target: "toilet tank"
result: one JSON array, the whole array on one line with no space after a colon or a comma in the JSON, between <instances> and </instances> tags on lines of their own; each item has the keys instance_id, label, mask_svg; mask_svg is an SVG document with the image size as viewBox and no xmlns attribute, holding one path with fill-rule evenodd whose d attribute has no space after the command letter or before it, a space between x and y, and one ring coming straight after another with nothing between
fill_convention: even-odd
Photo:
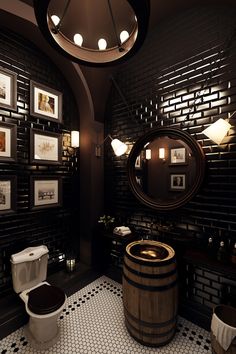
<instances>
[{"instance_id":1,"label":"toilet tank","mask_svg":"<svg viewBox=\"0 0 236 354\"><path fill-rule=\"evenodd\" d=\"M18 253L11 255L11 263L12 275L13 287L16 293L19 293L27 289L29 289L46 280L47 275L48 253L48 248L44 245L34 247L29 247Z\"/></svg>"}]
</instances>

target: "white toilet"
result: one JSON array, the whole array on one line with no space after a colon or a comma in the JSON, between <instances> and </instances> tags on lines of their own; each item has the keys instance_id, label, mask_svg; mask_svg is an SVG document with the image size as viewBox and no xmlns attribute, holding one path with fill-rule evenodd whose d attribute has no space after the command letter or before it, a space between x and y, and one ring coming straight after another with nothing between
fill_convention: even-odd
<instances>
[{"instance_id":1,"label":"white toilet","mask_svg":"<svg viewBox=\"0 0 236 354\"><path fill-rule=\"evenodd\" d=\"M44 350L55 344L59 337L59 328L57 324L57 320L66 302L66 294L59 288L51 285L45 281L47 276L48 252L48 248L43 245L36 247L31 247L24 250L11 256L11 262L13 286L15 291L25 303L26 312L29 314L29 321L25 328L26 335L31 346L39 350Z\"/></svg>"}]
</instances>

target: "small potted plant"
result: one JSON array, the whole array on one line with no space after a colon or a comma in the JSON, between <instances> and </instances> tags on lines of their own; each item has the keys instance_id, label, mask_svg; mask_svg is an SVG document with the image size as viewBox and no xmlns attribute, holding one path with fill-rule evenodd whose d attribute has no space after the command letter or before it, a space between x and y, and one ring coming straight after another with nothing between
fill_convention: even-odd
<instances>
[{"instance_id":1,"label":"small potted plant","mask_svg":"<svg viewBox=\"0 0 236 354\"><path fill-rule=\"evenodd\" d=\"M99 218L98 223L103 224L104 228L105 231L107 232L111 230L113 225L115 221L115 218L109 215L104 215Z\"/></svg>"}]
</instances>

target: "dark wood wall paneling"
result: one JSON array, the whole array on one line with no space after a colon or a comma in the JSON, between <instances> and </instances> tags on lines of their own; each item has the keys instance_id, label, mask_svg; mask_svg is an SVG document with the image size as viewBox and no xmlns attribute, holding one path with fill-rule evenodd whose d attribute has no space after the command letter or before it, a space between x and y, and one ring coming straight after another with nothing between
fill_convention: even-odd
<instances>
[{"instance_id":1,"label":"dark wood wall paneling","mask_svg":"<svg viewBox=\"0 0 236 354\"><path fill-rule=\"evenodd\" d=\"M61 73L49 58L30 42L15 34L5 29L1 29L0 40L0 66L17 73L17 111L12 111L0 108L0 119L4 122L17 124L17 161L14 163L0 162L0 174L17 175L17 212L0 216L0 294L11 288L10 255L27 247L43 244L47 245L50 253L49 264L49 270L53 271L60 266L60 258L69 246L75 243L79 234L75 232L78 209L77 205L78 191L76 180L78 176L78 158L69 154L67 148L70 143L69 131L73 126L74 119L79 117L74 98L68 84ZM30 80L36 81L63 93L63 124L35 117L29 115L30 93ZM56 132L63 135L62 165L31 165L29 159L29 140L31 128L36 128L48 132ZM63 185L63 205L59 208L50 208L43 210L31 211L29 207L30 197L30 178L32 176L61 176ZM80 245L77 240L76 246Z\"/></svg>"},{"instance_id":2,"label":"dark wood wall paneling","mask_svg":"<svg viewBox=\"0 0 236 354\"><path fill-rule=\"evenodd\" d=\"M144 237L152 232L152 236L171 243L174 238L181 251L181 260L184 256L183 250L187 245L202 250L206 248L208 236L213 236L218 245L221 239L226 241L231 240L231 244L236 241L236 220L235 216L236 198L235 188L236 182L236 154L235 115L230 122L233 126L221 145L217 146L202 133L205 128L219 118L226 118L236 110L236 38L232 36L235 26L235 10L225 6L220 7L199 7L190 9L164 21L156 27L138 54L118 71L108 100L106 129L112 136L132 145L143 133L153 128L164 126L180 128L186 131L200 143L206 156L206 170L204 182L199 192L189 203L177 210L165 212L157 212L140 204L131 193L127 180L127 172L126 168L127 156L115 157L107 144L106 151L108 158L106 162L106 203L107 213L114 214L121 224L129 224L140 235ZM206 277L207 288L201 283L201 292L193 283L183 279L185 292L184 296L199 304L211 307L221 301L221 288L219 284L209 293L212 280ZM195 266L185 268L185 277L196 277ZM216 285L215 276L218 280L219 275L212 275ZM202 279L206 272L201 269ZM230 43L230 50L225 49ZM179 241L186 239L185 243Z\"/></svg>"}]
</instances>

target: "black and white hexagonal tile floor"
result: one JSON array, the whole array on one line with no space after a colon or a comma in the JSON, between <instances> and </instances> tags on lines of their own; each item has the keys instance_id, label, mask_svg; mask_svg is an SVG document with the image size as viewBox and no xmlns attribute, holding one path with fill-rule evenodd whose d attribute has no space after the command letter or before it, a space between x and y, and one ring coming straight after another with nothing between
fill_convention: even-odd
<instances>
[{"instance_id":1,"label":"black and white hexagonal tile floor","mask_svg":"<svg viewBox=\"0 0 236 354\"><path fill-rule=\"evenodd\" d=\"M128 333L125 326L124 321L122 298L122 286L108 277L102 276L90 284L68 298L67 305L60 316L59 323L61 331L61 336L58 342L52 347L44 352L46 354L115 354L151 354L155 353L170 354L204 354L211 353L210 336L208 332L201 328L182 318L179 318L177 332L173 340L167 346L156 348L151 348L143 346L135 341ZM31 347L24 335L24 331L22 327L0 341L0 354L17 353L29 354L40 353Z\"/></svg>"}]
</instances>

